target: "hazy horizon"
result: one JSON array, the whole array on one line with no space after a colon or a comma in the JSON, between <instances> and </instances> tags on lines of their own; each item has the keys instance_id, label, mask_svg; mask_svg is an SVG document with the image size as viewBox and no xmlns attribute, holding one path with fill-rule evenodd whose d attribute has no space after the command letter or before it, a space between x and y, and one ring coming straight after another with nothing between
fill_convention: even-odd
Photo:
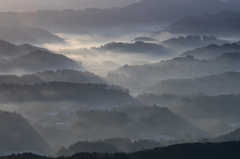
<instances>
[{"instance_id":1,"label":"hazy horizon","mask_svg":"<svg viewBox=\"0 0 240 159\"><path fill-rule=\"evenodd\" d=\"M4 12L12 11L15 12L33 11L42 10L60 10L77 9L77 10L81 9L81 10L89 8L97 8L104 9L116 7L123 7L133 3L139 2L142 0L40 0L42 1L36 0L1 0L2 5L0 6L0 10Z\"/></svg>"}]
</instances>

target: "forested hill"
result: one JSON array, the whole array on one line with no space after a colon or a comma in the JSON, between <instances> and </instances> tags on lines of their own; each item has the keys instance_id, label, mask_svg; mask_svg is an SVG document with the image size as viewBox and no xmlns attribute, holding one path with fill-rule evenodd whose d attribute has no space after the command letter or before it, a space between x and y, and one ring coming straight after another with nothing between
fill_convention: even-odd
<instances>
[{"instance_id":1,"label":"forested hill","mask_svg":"<svg viewBox=\"0 0 240 159\"><path fill-rule=\"evenodd\" d=\"M167 147L161 148L156 148L152 150L146 150L128 154L124 153L117 153L113 154L103 153L78 153L70 157L66 157L62 156L55 159L80 159L78 158L85 159L128 159L194 159L239 159L240 153L240 142L234 142L212 143L207 143L203 144L197 143L189 144L185 144L175 145ZM54 159L49 157L36 155L29 153L24 153L26 154L21 154L2 157L0 157L0 159Z\"/></svg>"},{"instance_id":2,"label":"forested hill","mask_svg":"<svg viewBox=\"0 0 240 159\"><path fill-rule=\"evenodd\" d=\"M53 150L48 144L34 129L20 114L7 112L3 111L0 111L0 154L8 153L13 152L27 152L25 151L37 152L43 154L52 154Z\"/></svg>"},{"instance_id":3,"label":"forested hill","mask_svg":"<svg viewBox=\"0 0 240 159\"><path fill-rule=\"evenodd\" d=\"M63 69L65 70L60 70L54 71L52 70L40 72L29 74L25 74L21 76L13 75L0 75L0 84L8 84L12 83L17 84L34 84L48 82L55 82L53 81L62 82L81 83L106 83L98 76L93 73L88 72L84 72L75 70L71 70Z\"/></svg>"},{"instance_id":4,"label":"forested hill","mask_svg":"<svg viewBox=\"0 0 240 159\"><path fill-rule=\"evenodd\" d=\"M239 87L240 73L238 72L227 72L222 74L218 75L205 76L205 77L190 79L172 79L164 80L160 82L153 85L145 90L147 93L158 94L177 94L181 95L192 94L197 94L202 93L207 95L234 94L240 94Z\"/></svg>"},{"instance_id":5,"label":"forested hill","mask_svg":"<svg viewBox=\"0 0 240 159\"><path fill-rule=\"evenodd\" d=\"M0 86L0 96L1 102L14 102L37 101L61 101L66 100L73 101L71 100L86 102L90 101L95 102L99 104L106 101L112 101L116 102L125 101L132 101L132 97L129 94L128 90L117 86L112 86L104 84L78 84L63 82L51 82L49 83L44 83L32 85L28 84L29 85L8 84L4 84Z\"/></svg>"}]
</instances>

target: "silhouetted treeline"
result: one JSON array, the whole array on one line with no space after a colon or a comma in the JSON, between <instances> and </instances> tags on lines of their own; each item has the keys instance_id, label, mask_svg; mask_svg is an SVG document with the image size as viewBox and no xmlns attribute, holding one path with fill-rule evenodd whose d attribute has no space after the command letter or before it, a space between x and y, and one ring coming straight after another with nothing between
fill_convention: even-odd
<instances>
[{"instance_id":1,"label":"silhouetted treeline","mask_svg":"<svg viewBox=\"0 0 240 159\"><path fill-rule=\"evenodd\" d=\"M35 84L40 83L57 81L60 82L82 83L105 83L101 78L93 73L88 72L84 72L75 70L69 70L63 69L65 70L59 70L55 71L51 70L47 71L39 72L31 74L25 74L20 76L14 75L0 75L0 84L25 84Z\"/></svg>"},{"instance_id":2,"label":"silhouetted treeline","mask_svg":"<svg viewBox=\"0 0 240 159\"><path fill-rule=\"evenodd\" d=\"M185 52L180 56L188 56L186 55L194 56L194 58L199 59L213 59L218 57L225 53L230 53L228 52L236 53L240 53L240 45L236 43L231 44L227 43L222 45L217 45L213 43L213 44L206 46L207 47L197 48L196 49L189 51Z\"/></svg>"},{"instance_id":3,"label":"silhouetted treeline","mask_svg":"<svg viewBox=\"0 0 240 159\"><path fill-rule=\"evenodd\" d=\"M159 44L150 43L146 43L141 41L138 41L134 43L115 43L117 42L108 43L98 48L92 48L92 49L100 51L112 51L118 53L116 52L134 53L147 54L145 55L152 54L158 56L166 57L170 57L170 56L174 55L174 51L171 50Z\"/></svg>"},{"instance_id":4,"label":"silhouetted treeline","mask_svg":"<svg viewBox=\"0 0 240 159\"><path fill-rule=\"evenodd\" d=\"M229 72L218 75L206 76L204 77L192 79L170 79L162 81L146 89L145 92L155 94L177 94L181 95L198 94L202 93L203 94L209 95L238 94L240 93L240 83L239 85L240 77L240 73L236 72Z\"/></svg>"},{"instance_id":5,"label":"silhouetted treeline","mask_svg":"<svg viewBox=\"0 0 240 159\"><path fill-rule=\"evenodd\" d=\"M162 143L165 145L174 145L186 143L197 143L195 142L204 143L217 143L226 142L239 141L240 139L240 130L239 128L235 130L222 135L218 135L217 137L208 138L200 137L193 137L193 136L189 134L185 134L181 139L169 140Z\"/></svg>"},{"instance_id":6,"label":"silhouetted treeline","mask_svg":"<svg viewBox=\"0 0 240 159\"><path fill-rule=\"evenodd\" d=\"M90 142L92 141L81 141L74 144L68 147L67 149L63 147L58 151L57 156L71 156L79 152L97 152L101 153L108 152L106 153L126 152L134 152L143 150L152 149L156 147L160 147L164 146L160 143L155 141L143 140L131 141L130 139L126 138L113 138L109 139L96 141Z\"/></svg>"},{"instance_id":7,"label":"silhouetted treeline","mask_svg":"<svg viewBox=\"0 0 240 159\"><path fill-rule=\"evenodd\" d=\"M186 134L182 139L174 140L169 140L164 143L164 144L169 145L173 145L187 143L193 143L197 142L202 143L219 143L226 142L239 141L240 139L240 130L239 128L233 131L229 131L231 132L221 135L217 135L219 136L211 138L207 138L201 137L195 138L189 134Z\"/></svg>"},{"instance_id":8,"label":"silhouetted treeline","mask_svg":"<svg viewBox=\"0 0 240 159\"><path fill-rule=\"evenodd\" d=\"M197 138L192 137L189 133L188 136L190 137L186 138L186 137L179 140L170 140L164 143L165 144L169 145L173 145L187 143L193 143L197 142L202 143L217 143L226 142L239 141L240 139L240 130L239 128L235 130L225 134L217 136L218 137L209 138L205 138L201 137Z\"/></svg>"},{"instance_id":9,"label":"silhouetted treeline","mask_svg":"<svg viewBox=\"0 0 240 159\"><path fill-rule=\"evenodd\" d=\"M235 130L223 135L218 136L214 138L204 138L198 141L201 142L219 142L217 143L222 142L237 141L239 141L240 139L240 130L239 128Z\"/></svg>"},{"instance_id":10,"label":"silhouetted treeline","mask_svg":"<svg viewBox=\"0 0 240 159\"><path fill-rule=\"evenodd\" d=\"M117 86L102 84L78 84L63 82L52 82L48 83L44 83L31 85L29 84L24 85L14 84L2 84L0 87L0 98L2 103L7 102L7 103L18 102L42 101L58 101L65 100L69 101L73 100L77 101L88 102L88 101L93 102L100 104L101 103L106 101L104 100L115 102L132 101L132 97L129 94L128 90L121 87Z\"/></svg>"},{"instance_id":11,"label":"silhouetted treeline","mask_svg":"<svg viewBox=\"0 0 240 159\"><path fill-rule=\"evenodd\" d=\"M161 61L157 63L146 64L141 66L137 65L125 65L116 70L111 72L106 78L107 81L111 83L116 85L120 85L128 88L133 91L143 92L144 88L161 81L172 78L193 78L214 75L219 74L230 71L234 71L239 72L240 70L240 53L227 53L215 59L209 60L198 60L193 57L194 56L179 57L169 60Z\"/></svg>"},{"instance_id":12,"label":"silhouetted treeline","mask_svg":"<svg viewBox=\"0 0 240 159\"><path fill-rule=\"evenodd\" d=\"M199 159L211 159L215 158L220 159L224 159L229 158L234 159L238 159L240 155L240 142L234 141L234 142L212 143L208 143L200 144L202 143L184 144L174 145L172 146L160 148L155 148L152 150L146 150L128 154L126 153L116 153L112 154L106 153L95 153L97 152L89 153L77 153L74 155L70 157L65 157L63 156L55 158L57 159L77 159L81 158L88 159L100 159L98 158L105 159L147 159L145 158L152 159L157 159L161 158L168 159L194 159L192 158ZM49 157L36 155L30 153L26 153L24 154L20 154L0 157L0 159L54 159Z\"/></svg>"},{"instance_id":13,"label":"silhouetted treeline","mask_svg":"<svg viewBox=\"0 0 240 159\"><path fill-rule=\"evenodd\" d=\"M208 45L213 44L221 45L228 42L229 41L223 40L221 40L214 36L202 36L202 37L198 35L187 35L186 37L180 36L178 38L174 38L167 40L163 41L162 43L172 49L179 52L182 51L187 51L191 49L194 49L199 47L203 47Z\"/></svg>"}]
</instances>

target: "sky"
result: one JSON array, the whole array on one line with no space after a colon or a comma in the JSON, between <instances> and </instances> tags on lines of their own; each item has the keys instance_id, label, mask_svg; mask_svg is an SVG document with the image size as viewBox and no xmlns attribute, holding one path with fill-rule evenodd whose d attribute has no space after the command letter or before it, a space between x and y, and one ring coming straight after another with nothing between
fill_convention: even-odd
<instances>
[{"instance_id":1,"label":"sky","mask_svg":"<svg viewBox=\"0 0 240 159\"><path fill-rule=\"evenodd\" d=\"M142 1L140 0L0 0L0 11L4 12L9 11L16 11L20 12L27 11L33 11L41 9L52 9L56 10L75 9L80 9L93 8L95 7L104 9L107 8L117 7L121 7L137 2Z\"/></svg>"}]
</instances>

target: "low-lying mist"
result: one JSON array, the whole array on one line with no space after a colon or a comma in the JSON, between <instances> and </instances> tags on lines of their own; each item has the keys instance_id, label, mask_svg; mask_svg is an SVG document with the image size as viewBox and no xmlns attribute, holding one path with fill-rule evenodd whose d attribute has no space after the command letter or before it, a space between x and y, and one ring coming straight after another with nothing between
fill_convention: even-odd
<instances>
[{"instance_id":1,"label":"low-lying mist","mask_svg":"<svg viewBox=\"0 0 240 159\"><path fill-rule=\"evenodd\" d=\"M151 37L150 31L153 28L145 28L143 32L142 29L126 34L126 32L120 35L118 29L114 29L114 31L110 31L110 33L106 34L91 34L75 35L71 34L57 33L56 35L62 38L67 44L46 44L42 46L57 53L62 54L74 60L81 62L83 67L87 70L95 73L99 75L106 76L109 71L116 69L126 64L132 65L134 60L135 62L140 61L157 62L161 60L168 59L173 56L169 54L169 57L165 56L158 56L151 53L150 54L146 51L145 53L137 53L137 52L133 54L130 52L118 50L98 50L94 48L100 48L106 44L114 42L118 43L119 42L128 44L135 43L134 39L141 37ZM175 36L167 33L163 33L160 35L152 37L159 41L153 41L149 42L147 41L144 43L149 43L156 44L160 45L161 41L162 41ZM161 54L161 52L158 53Z\"/></svg>"}]
</instances>

